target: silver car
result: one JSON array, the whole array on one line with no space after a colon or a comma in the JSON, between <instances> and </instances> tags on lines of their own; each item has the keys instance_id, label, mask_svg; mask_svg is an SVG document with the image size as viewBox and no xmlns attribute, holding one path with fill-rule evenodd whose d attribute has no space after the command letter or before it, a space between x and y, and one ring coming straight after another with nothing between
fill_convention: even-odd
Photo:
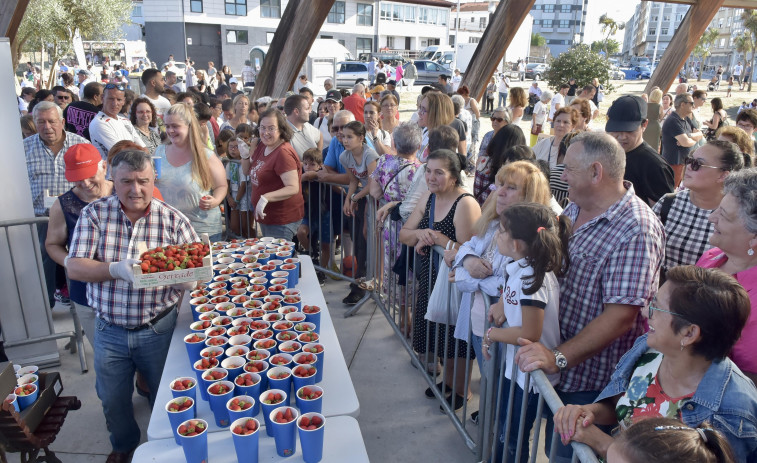
<instances>
[{"instance_id":1,"label":"silver car","mask_svg":"<svg viewBox=\"0 0 757 463\"><path fill-rule=\"evenodd\" d=\"M337 63L336 84L336 88L343 88L352 89L355 83L359 79L363 79L368 80L369 78L368 64L360 61L346 61Z\"/></svg>"},{"instance_id":2,"label":"silver car","mask_svg":"<svg viewBox=\"0 0 757 463\"><path fill-rule=\"evenodd\" d=\"M436 62L428 60L415 60L414 63L417 69L418 76L415 82L415 85L427 85L438 82L439 76L443 74L448 76L452 76L453 72L448 68ZM404 67L406 68L407 64Z\"/></svg>"}]
</instances>

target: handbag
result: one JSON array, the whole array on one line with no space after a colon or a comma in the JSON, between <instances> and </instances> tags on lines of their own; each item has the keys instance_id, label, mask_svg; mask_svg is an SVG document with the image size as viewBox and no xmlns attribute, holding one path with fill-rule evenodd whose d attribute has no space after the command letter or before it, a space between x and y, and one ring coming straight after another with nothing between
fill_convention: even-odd
<instances>
[{"instance_id":1,"label":"handbag","mask_svg":"<svg viewBox=\"0 0 757 463\"><path fill-rule=\"evenodd\" d=\"M458 290L456 284L448 280L450 270L446 263L442 260L439 264L438 272L434 287L428 301L428 308L424 319L437 323L451 325L456 324L460 307L462 295ZM449 251L451 242L448 242L446 249Z\"/></svg>"},{"instance_id":2,"label":"handbag","mask_svg":"<svg viewBox=\"0 0 757 463\"><path fill-rule=\"evenodd\" d=\"M543 124L533 124L530 133L533 135L539 135L543 130Z\"/></svg>"}]
</instances>

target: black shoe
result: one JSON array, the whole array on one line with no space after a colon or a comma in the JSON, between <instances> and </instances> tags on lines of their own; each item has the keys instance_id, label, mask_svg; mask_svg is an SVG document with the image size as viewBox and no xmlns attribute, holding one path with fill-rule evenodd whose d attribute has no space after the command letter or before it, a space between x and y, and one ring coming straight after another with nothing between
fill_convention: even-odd
<instances>
[{"instance_id":1,"label":"black shoe","mask_svg":"<svg viewBox=\"0 0 757 463\"><path fill-rule=\"evenodd\" d=\"M435 396L433 391L430 387L425 390L425 395L426 397L431 399L435 398ZM441 382L436 384L436 389L437 387L441 394L443 386L443 382ZM447 387L444 388L444 392L447 396L451 393L451 388Z\"/></svg>"},{"instance_id":2,"label":"black shoe","mask_svg":"<svg viewBox=\"0 0 757 463\"><path fill-rule=\"evenodd\" d=\"M355 305L364 297L365 291L360 290L360 291L354 289L342 300L343 304L350 305Z\"/></svg>"},{"instance_id":3,"label":"black shoe","mask_svg":"<svg viewBox=\"0 0 757 463\"><path fill-rule=\"evenodd\" d=\"M471 419L474 424L478 425L479 415L479 411L476 411L471 414Z\"/></svg>"},{"instance_id":4,"label":"black shoe","mask_svg":"<svg viewBox=\"0 0 757 463\"><path fill-rule=\"evenodd\" d=\"M457 394L453 394L445 399L450 406L455 412L462 408L467 401L464 397ZM444 408L440 405L440 410L443 414L445 412ZM454 396L454 405L452 402Z\"/></svg>"},{"instance_id":5,"label":"black shoe","mask_svg":"<svg viewBox=\"0 0 757 463\"><path fill-rule=\"evenodd\" d=\"M320 286L324 286L326 281L326 277L324 273L320 271L318 271L316 272L318 281Z\"/></svg>"}]
</instances>

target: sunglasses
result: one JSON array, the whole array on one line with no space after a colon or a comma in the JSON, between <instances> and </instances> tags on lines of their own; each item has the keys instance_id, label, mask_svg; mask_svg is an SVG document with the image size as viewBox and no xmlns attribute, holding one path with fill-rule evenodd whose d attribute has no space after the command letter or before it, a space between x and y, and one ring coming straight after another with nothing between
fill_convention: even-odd
<instances>
[{"instance_id":1,"label":"sunglasses","mask_svg":"<svg viewBox=\"0 0 757 463\"><path fill-rule=\"evenodd\" d=\"M685 164L690 167L692 171L698 171L702 167L717 169L721 169L721 167L708 165L704 164L699 160L690 156L685 158Z\"/></svg>"},{"instance_id":2,"label":"sunglasses","mask_svg":"<svg viewBox=\"0 0 757 463\"><path fill-rule=\"evenodd\" d=\"M340 126L332 125L331 130L332 131L337 132L344 128L346 126Z\"/></svg>"},{"instance_id":3,"label":"sunglasses","mask_svg":"<svg viewBox=\"0 0 757 463\"><path fill-rule=\"evenodd\" d=\"M106 85L105 86L105 90L113 90L114 88L122 91L126 90L126 86L123 84L108 84Z\"/></svg>"},{"instance_id":4,"label":"sunglasses","mask_svg":"<svg viewBox=\"0 0 757 463\"><path fill-rule=\"evenodd\" d=\"M500 122L500 123L505 121L505 119L500 117L492 117L489 119L493 122Z\"/></svg>"},{"instance_id":5,"label":"sunglasses","mask_svg":"<svg viewBox=\"0 0 757 463\"><path fill-rule=\"evenodd\" d=\"M281 111L285 110L284 109L284 107L282 106L276 106L276 110L277 109Z\"/></svg>"}]
</instances>

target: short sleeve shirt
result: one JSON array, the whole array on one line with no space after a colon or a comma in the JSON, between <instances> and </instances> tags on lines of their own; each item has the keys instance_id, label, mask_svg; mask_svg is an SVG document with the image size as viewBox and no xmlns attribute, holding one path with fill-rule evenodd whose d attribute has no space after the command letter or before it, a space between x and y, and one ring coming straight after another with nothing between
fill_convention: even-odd
<instances>
[{"instance_id":1,"label":"short sleeve shirt","mask_svg":"<svg viewBox=\"0 0 757 463\"><path fill-rule=\"evenodd\" d=\"M317 145L320 140L321 132L309 123L305 122L301 130L295 128L291 122L287 121L293 131L293 135L290 143L301 161L305 151L312 148L317 148Z\"/></svg>"},{"instance_id":2,"label":"short sleeve shirt","mask_svg":"<svg viewBox=\"0 0 757 463\"><path fill-rule=\"evenodd\" d=\"M685 189L680 191L672 198L667 198L656 203L653 210L660 217L664 202L672 201L664 225L666 237L665 257L663 263L663 268L668 269L676 266L696 264L705 251L713 247L708 241L714 230L713 224L708 219L713 210L700 209L691 202L690 190Z\"/></svg>"},{"instance_id":3,"label":"short sleeve shirt","mask_svg":"<svg viewBox=\"0 0 757 463\"><path fill-rule=\"evenodd\" d=\"M278 190L285 187L281 177L285 172L296 171L298 176L298 184L301 184L302 165L296 152L288 142L284 142L266 157L265 152L265 146L262 142L258 144L250 160L250 171L249 175L251 187L251 198L250 207L255 208L261 196L267 193ZM304 218L304 200L300 188L298 192L286 200L269 203L265 210L266 217L258 222L268 225L282 225L296 222Z\"/></svg>"},{"instance_id":4,"label":"short sleeve shirt","mask_svg":"<svg viewBox=\"0 0 757 463\"><path fill-rule=\"evenodd\" d=\"M663 123L661 135L662 153L663 158L671 165L680 165L684 163L684 159L689 155L690 148L677 145L675 137L682 134L690 134L692 131L692 126L690 120L681 118L675 111L672 111Z\"/></svg>"},{"instance_id":5,"label":"short sleeve shirt","mask_svg":"<svg viewBox=\"0 0 757 463\"><path fill-rule=\"evenodd\" d=\"M358 180L361 189L367 186L369 178L368 166L372 163L377 161L379 157L376 151L364 144L361 162L358 165L351 151L345 150L340 154L339 158L340 162L346 170L349 170Z\"/></svg>"},{"instance_id":6,"label":"short sleeve shirt","mask_svg":"<svg viewBox=\"0 0 757 463\"><path fill-rule=\"evenodd\" d=\"M626 154L626 166L624 179L633 183L636 194L645 202L651 201L656 202L665 194L673 192L674 174L672 169L658 153L650 146L646 142L642 142L639 146Z\"/></svg>"}]
</instances>

